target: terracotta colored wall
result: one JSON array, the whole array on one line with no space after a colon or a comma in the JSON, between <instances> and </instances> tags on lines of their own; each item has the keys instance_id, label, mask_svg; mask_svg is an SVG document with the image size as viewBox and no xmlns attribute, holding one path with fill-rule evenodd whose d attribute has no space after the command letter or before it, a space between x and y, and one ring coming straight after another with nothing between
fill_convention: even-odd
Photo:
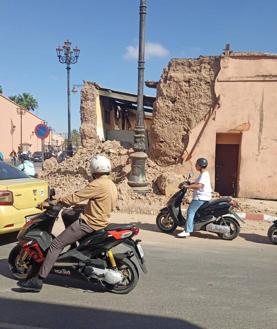
<instances>
[{"instance_id":1,"label":"terracotta colored wall","mask_svg":"<svg viewBox=\"0 0 277 329\"><path fill-rule=\"evenodd\" d=\"M0 150L4 152L5 158L9 158L9 155L13 148L17 153L20 143L20 116L17 112L18 106L7 98L0 94ZM27 143L31 144L31 152L40 151L41 149L41 140L38 139L34 133L35 126L40 123L42 123L42 120L26 110L26 114L22 118L22 133L22 139L23 143ZM14 131L12 135L12 125L14 126Z\"/></svg>"},{"instance_id":2,"label":"terracotta colored wall","mask_svg":"<svg viewBox=\"0 0 277 329\"><path fill-rule=\"evenodd\" d=\"M216 136L217 133L242 133L239 175L239 196L244 197L271 199L277 199L276 189L277 183L277 169L276 165L277 157L277 57L247 56L235 56L221 58L221 69L217 78L215 89L217 96L220 96L220 108L216 111L216 115L210 120L192 156L191 162L200 156L206 156L210 163L209 169L214 183ZM187 150L189 152L203 125L202 121L192 132Z\"/></svg>"}]
</instances>

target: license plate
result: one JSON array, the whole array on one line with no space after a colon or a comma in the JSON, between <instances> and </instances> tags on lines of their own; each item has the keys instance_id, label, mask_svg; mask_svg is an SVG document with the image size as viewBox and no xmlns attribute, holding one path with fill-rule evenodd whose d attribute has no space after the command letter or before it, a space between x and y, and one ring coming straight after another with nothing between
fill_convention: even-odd
<instances>
[{"instance_id":1,"label":"license plate","mask_svg":"<svg viewBox=\"0 0 277 329\"><path fill-rule=\"evenodd\" d=\"M144 256L144 252L142 247L139 243L136 245L137 249L137 250L140 256L140 258L143 258Z\"/></svg>"}]
</instances>

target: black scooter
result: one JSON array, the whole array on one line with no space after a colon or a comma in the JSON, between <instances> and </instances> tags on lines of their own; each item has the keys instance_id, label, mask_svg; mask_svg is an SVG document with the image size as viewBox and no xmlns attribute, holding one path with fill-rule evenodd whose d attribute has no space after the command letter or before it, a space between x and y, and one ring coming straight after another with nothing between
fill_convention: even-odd
<instances>
[{"instance_id":1,"label":"black scooter","mask_svg":"<svg viewBox=\"0 0 277 329\"><path fill-rule=\"evenodd\" d=\"M125 294L134 289L139 279L138 263L144 273L146 272L144 253L139 240L133 240L133 237L139 233L139 229L133 224L110 224L106 228L94 232L80 239L76 245L70 247L70 249L62 253L58 258L52 269L51 273L84 280L88 281L95 281L99 283L109 291L118 294ZM57 218L62 207L61 205L49 205L43 213L29 217L17 237L19 242L11 251L8 260L9 265L12 275L17 279L21 280L29 278L37 274L41 264L44 260L50 245L54 237L51 233L54 223ZM113 254L112 249L120 244L125 245L128 251ZM134 256L138 262L133 261Z\"/></svg>"},{"instance_id":2,"label":"black scooter","mask_svg":"<svg viewBox=\"0 0 277 329\"><path fill-rule=\"evenodd\" d=\"M226 197L205 202L197 211L194 218L194 231L205 231L217 233L220 238L226 240L233 240L239 235L240 229L239 221L244 222L244 220L240 218L234 210L239 205L232 198ZM186 182L179 185L180 190L175 193L168 201L166 207L161 209L156 218L156 224L161 231L165 233L173 233L178 226L186 227L186 220L183 216L181 209L182 201L187 191Z\"/></svg>"},{"instance_id":3,"label":"black scooter","mask_svg":"<svg viewBox=\"0 0 277 329\"><path fill-rule=\"evenodd\" d=\"M277 221L276 219L270 227L269 226L268 232L268 236L271 243L276 244L277 244Z\"/></svg>"}]
</instances>

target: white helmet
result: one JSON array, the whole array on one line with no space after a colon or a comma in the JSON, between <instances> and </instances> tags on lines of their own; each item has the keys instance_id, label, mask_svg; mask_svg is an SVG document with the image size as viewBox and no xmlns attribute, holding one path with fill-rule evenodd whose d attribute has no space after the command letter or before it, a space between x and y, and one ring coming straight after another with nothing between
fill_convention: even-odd
<instances>
[{"instance_id":1,"label":"white helmet","mask_svg":"<svg viewBox=\"0 0 277 329\"><path fill-rule=\"evenodd\" d=\"M111 163L109 159L102 155L94 155L96 156L92 157L90 164L90 169L92 174L101 173L110 173L111 169Z\"/></svg>"}]
</instances>

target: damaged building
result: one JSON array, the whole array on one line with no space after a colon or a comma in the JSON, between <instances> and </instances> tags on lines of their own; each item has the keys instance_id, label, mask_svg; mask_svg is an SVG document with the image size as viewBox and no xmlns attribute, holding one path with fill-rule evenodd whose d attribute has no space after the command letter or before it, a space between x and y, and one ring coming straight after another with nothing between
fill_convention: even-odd
<instances>
[{"instance_id":1,"label":"damaged building","mask_svg":"<svg viewBox=\"0 0 277 329\"><path fill-rule=\"evenodd\" d=\"M277 55L264 53L231 52L228 45L223 54L217 57L201 57L197 59L173 59L163 73L157 87L157 100L154 107L153 119L150 136L150 153L156 158L160 165L168 165L174 162L191 162L192 168L197 157L206 157L209 162L209 169L214 189L222 195L268 199L276 199L277 171L275 164L277 157L277 126L276 122L277 112Z\"/></svg>"},{"instance_id":2,"label":"damaged building","mask_svg":"<svg viewBox=\"0 0 277 329\"><path fill-rule=\"evenodd\" d=\"M120 141L122 145L128 148L133 146L134 134L134 130L136 123L137 95L119 91L103 88L101 88L97 83L85 82L81 94L81 125L80 132L83 146L87 147L95 142L95 138L102 141L109 140L115 140ZM144 96L144 113L145 118L144 123L147 136L152 123L153 104L156 97Z\"/></svg>"},{"instance_id":3,"label":"damaged building","mask_svg":"<svg viewBox=\"0 0 277 329\"><path fill-rule=\"evenodd\" d=\"M178 163L185 163L194 169L195 160L199 157L206 157L209 162L209 169L214 189L222 195L268 199L276 199L277 171L275 164L276 159L277 133L276 119L277 115L277 55L264 53L232 52L228 46L221 56L200 57L196 59L172 59L162 73L160 81L147 84L157 89L156 97L144 96L145 124L148 143L148 156L160 166L165 167ZM117 140L130 147L133 142L133 130L136 118L136 95L102 88L95 83L85 82L81 98L81 133L83 145L87 146L96 139L105 140Z\"/></svg>"}]
</instances>

